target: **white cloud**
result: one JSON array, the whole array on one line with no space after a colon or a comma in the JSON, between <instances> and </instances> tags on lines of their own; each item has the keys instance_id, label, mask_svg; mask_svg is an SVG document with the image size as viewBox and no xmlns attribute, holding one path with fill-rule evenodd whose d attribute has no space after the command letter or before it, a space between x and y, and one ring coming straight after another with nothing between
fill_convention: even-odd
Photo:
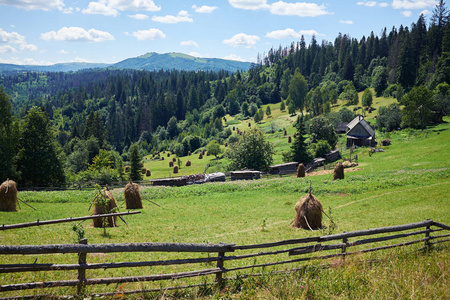
<instances>
[{"instance_id":1,"label":"white cloud","mask_svg":"<svg viewBox=\"0 0 450 300\"><path fill-rule=\"evenodd\" d=\"M165 38L166 36L161 30L153 28L151 28L147 30L140 30L136 32L133 32L132 35L139 40L152 40L156 39Z\"/></svg>"},{"instance_id":2,"label":"white cloud","mask_svg":"<svg viewBox=\"0 0 450 300\"><path fill-rule=\"evenodd\" d=\"M0 28L0 45L1 43L12 44L20 44L25 43L25 37L21 35L16 32L7 32Z\"/></svg>"},{"instance_id":3,"label":"white cloud","mask_svg":"<svg viewBox=\"0 0 450 300\"><path fill-rule=\"evenodd\" d=\"M99 14L107 16L116 16L119 14L118 10L109 5L104 1L100 1L98 2L90 2L87 9L83 9L82 12L84 14Z\"/></svg>"},{"instance_id":4,"label":"white cloud","mask_svg":"<svg viewBox=\"0 0 450 300\"><path fill-rule=\"evenodd\" d=\"M87 9L83 9L82 12L85 14L100 14L108 16L117 16L119 13L119 11L160 11L162 7L155 5L154 0L100 0L97 2L90 2Z\"/></svg>"},{"instance_id":5,"label":"white cloud","mask_svg":"<svg viewBox=\"0 0 450 300\"><path fill-rule=\"evenodd\" d=\"M142 14L136 14L134 15L128 15L128 17L133 18L139 20L144 20L149 18L149 16Z\"/></svg>"},{"instance_id":6,"label":"white cloud","mask_svg":"<svg viewBox=\"0 0 450 300\"><path fill-rule=\"evenodd\" d=\"M199 47L197 43L195 41L189 40L191 41L183 41L179 44L182 46L192 46Z\"/></svg>"},{"instance_id":7,"label":"white cloud","mask_svg":"<svg viewBox=\"0 0 450 300\"><path fill-rule=\"evenodd\" d=\"M248 35L244 33L235 34L232 38L223 40L223 43L233 47L242 46L250 47L256 44L260 39L258 36L254 35Z\"/></svg>"},{"instance_id":8,"label":"white cloud","mask_svg":"<svg viewBox=\"0 0 450 300\"><path fill-rule=\"evenodd\" d=\"M21 44L20 47L21 51L27 51L34 52L38 50L38 47L36 45L32 44Z\"/></svg>"},{"instance_id":9,"label":"white cloud","mask_svg":"<svg viewBox=\"0 0 450 300\"><path fill-rule=\"evenodd\" d=\"M316 30L302 30L298 31L298 32L290 28L288 28L284 30L278 30L266 33L266 37L274 39L283 39L292 38L296 39L301 38L302 35L308 35L313 36L311 35L320 36L324 36L323 34L319 34Z\"/></svg>"},{"instance_id":10,"label":"white cloud","mask_svg":"<svg viewBox=\"0 0 450 300\"><path fill-rule=\"evenodd\" d=\"M423 16L428 15L432 13L428 10L424 10L419 14L421 14L425 15Z\"/></svg>"},{"instance_id":11,"label":"white cloud","mask_svg":"<svg viewBox=\"0 0 450 300\"><path fill-rule=\"evenodd\" d=\"M200 53L196 52L190 52L188 55L196 57L201 58L202 56Z\"/></svg>"},{"instance_id":12,"label":"white cloud","mask_svg":"<svg viewBox=\"0 0 450 300\"><path fill-rule=\"evenodd\" d=\"M59 0L0 0L0 5L8 5L28 10L40 10L49 11L55 9L62 10L62 9L64 5L63 1Z\"/></svg>"},{"instance_id":13,"label":"white cloud","mask_svg":"<svg viewBox=\"0 0 450 300\"><path fill-rule=\"evenodd\" d=\"M70 62L85 63L91 63L92 61L82 58L78 57L74 58L76 59L70 60Z\"/></svg>"},{"instance_id":14,"label":"white cloud","mask_svg":"<svg viewBox=\"0 0 450 300\"><path fill-rule=\"evenodd\" d=\"M373 7L377 5L377 2L373 1L360 1L362 2L358 2L357 5L364 5L369 7Z\"/></svg>"},{"instance_id":15,"label":"white cloud","mask_svg":"<svg viewBox=\"0 0 450 300\"><path fill-rule=\"evenodd\" d=\"M315 17L323 15L332 14L326 10L325 5L318 5L314 3L296 2L298 3L287 3L282 1L278 1L280 2L273 3L270 8L270 13L277 15L285 15L305 17Z\"/></svg>"},{"instance_id":16,"label":"white cloud","mask_svg":"<svg viewBox=\"0 0 450 300\"><path fill-rule=\"evenodd\" d=\"M85 42L101 42L109 40L114 40L114 37L110 33L93 29L86 30L82 28L78 27L64 27L57 31L58 32L52 31L41 34L41 39L48 41L54 40L57 41Z\"/></svg>"},{"instance_id":17,"label":"white cloud","mask_svg":"<svg viewBox=\"0 0 450 300\"><path fill-rule=\"evenodd\" d=\"M436 6L438 1L434 0L393 0L392 5L393 9L403 9L407 10L416 9L423 9Z\"/></svg>"},{"instance_id":18,"label":"white cloud","mask_svg":"<svg viewBox=\"0 0 450 300\"><path fill-rule=\"evenodd\" d=\"M58 53L63 54L68 54L69 52L65 50L59 50Z\"/></svg>"},{"instance_id":19,"label":"white cloud","mask_svg":"<svg viewBox=\"0 0 450 300\"><path fill-rule=\"evenodd\" d=\"M381 7L385 7L389 6L389 4L385 2L377 3L379 2L373 1L361 1L356 3L358 4L356 5L362 5L370 7L374 7L377 6Z\"/></svg>"},{"instance_id":20,"label":"white cloud","mask_svg":"<svg viewBox=\"0 0 450 300\"><path fill-rule=\"evenodd\" d=\"M177 16L170 15L162 16L154 16L153 15L152 20L156 22L163 23L173 24L181 22L193 22L193 19L189 16L188 12L183 10L184 11L180 11Z\"/></svg>"},{"instance_id":21,"label":"white cloud","mask_svg":"<svg viewBox=\"0 0 450 300\"><path fill-rule=\"evenodd\" d=\"M301 37L301 35L297 32L291 28L289 28L282 30L278 30L266 33L266 37L274 39L283 39L292 38L296 39Z\"/></svg>"},{"instance_id":22,"label":"white cloud","mask_svg":"<svg viewBox=\"0 0 450 300\"><path fill-rule=\"evenodd\" d=\"M247 61L245 60L241 57L237 55L233 54L230 54L224 57L223 58L223 59L227 60L231 60L245 62Z\"/></svg>"},{"instance_id":23,"label":"white cloud","mask_svg":"<svg viewBox=\"0 0 450 300\"><path fill-rule=\"evenodd\" d=\"M211 13L215 10L219 8L215 6L208 6L204 5L199 7L197 5L193 5L192 8L196 11L194 12L201 13Z\"/></svg>"},{"instance_id":24,"label":"white cloud","mask_svg":"<svg viewBox=\"0 0 450 300\"><path fill-rule=\"evenodd\" d=\"M6 46L0 46L0 54L14 53L18 53L17 52L16 48L13 47L9 45L4 45Z\"/></svg>"},{"instance_id":25,"label":"white cloud","mask_svg":"<svg viewBox=\"0 0 450 300\"><path fill-rule=\"evenodd\" d=\"M30 58L26 58L22 60L17 57L9 57L8 59L4 60L5 59L0 59L0 63L4 63L22 65L53 65L54 63L46 61L35 61L34 59Z\"/></svg>"},{"instance_id":26,"label":"white cloud","mask_svg":"<svg viewBox=\"0 0 450 300\"><path fill-rule=\"evenodd\" d=\"M410 17L412 14L412 12L410 11L403 11L402 14L404 17Z\"/></svg>"},{"instance_id":27,"label":"white cloud","mask_svg":"<svg viewBox=\"0 0 450 300\"><path fill-rule=\"evenodd\" d=\"M229 2L233 7L243 9L249 10L268 9L269 7L266 0L229 0Z\"/></svg>"},{"instance_id":28,"label":"white cloud","mask_svg":"<svg viewBox=\"0 0 450 300\"><path fill-rule=\"evenodd\" d=\"M350 25L354 23L352 20L340 20L339 22L343 24L349 24Z\"/></svg>"}]
</instances>

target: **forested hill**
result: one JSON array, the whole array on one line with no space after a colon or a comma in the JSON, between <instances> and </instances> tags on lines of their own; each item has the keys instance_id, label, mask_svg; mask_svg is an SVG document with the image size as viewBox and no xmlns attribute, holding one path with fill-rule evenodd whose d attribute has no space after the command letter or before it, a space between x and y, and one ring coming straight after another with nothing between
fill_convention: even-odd
<instances>
[{"instance_id":1,"label":"forested hill","mask_svg":"<svg viewBox=\"0 0 450 300\"><path fill-rule=\"evenodd\" d=\"M114 64L88 63L61 63L47 66L27 65L0 64L0 73L4 72L23 71L54 72L74 72L82 70L99 68L143 70L151 71L168 70L201 71L212 71L217 72L223 70L233 72L238 70L243 71L247 71L250 67L252 63L214 58L201 58L179 53L172 53L160 54L152 52L138 57L129 58Z\"/></svg>"},{"instance_id":2,"label":"forested hill","mask_svg":"<svg viewBox=\"0 0 450 300\"><path fill-rule=\"evenodd\" d=\"M410 116L402 119L402 126L421 127L449 113L450 77L450 32L449 13L442 0L428 21L423 15L413 24L390 29L382 28L379 35L372 32L358 39L347 35L339 35L332 41L319 42L313 37L308 46L303 39L283 48L272 49L258 57L257 63L245 72L180 71L176 70L142 71L109 69L80 71L75 73L30 72L8 73L0 76L0 83L11 98L16 116L21 120L33 105L42 107L50 119L58 141L66 155L65 165L67 170L78 172L86 170L100 149L113 149L126 158L129 146L137 141L142 154L168 149L182 155L213 140L224 143L232 133L229 129L224 130L222 119L227 113L239 119L253 118L257 123L263 113L260 107L268 103L283 103L290 112L304 111L309 119L321 115L330 117L331 106L339 99L350 104L359 104L358 92L372 87L378 96L391 96L397 98ZM143 67L145 56L126 64ZM80 152L83 147L93 147L89 155ZM362 106L371 106L363 98Z\"/></svg>"}]
</instances>

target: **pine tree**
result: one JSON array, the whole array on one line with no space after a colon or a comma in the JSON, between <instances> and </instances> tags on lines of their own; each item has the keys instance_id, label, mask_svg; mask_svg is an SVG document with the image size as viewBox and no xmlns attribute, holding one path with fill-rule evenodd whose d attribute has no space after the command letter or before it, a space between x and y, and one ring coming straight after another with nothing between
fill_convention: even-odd
<instances>
[{"instance_id":1,"label":"pine tree","mask_svg":"<svg viewBox=\"0 0 450 300\"><path fill-rule=\"evenodd\" d=\"M141 156L140 156L138 147L135 143L130 146L129 158L130 164L130 174L129 176L131 181L137 181L142 180L141 165Z\"/></svg>"},{"instance_id":2,"label":"pine tree","mask_svg":"<svg viewBox=\"0 0 450 300\"><path fill-rule=\"evenodd\" d=\"M307 146L305 136L306 133L304 125L303 116L298 116L295 124L294 125L297 130L296 132L296 136L291 146L291 150L287 153L283 153L283 160L286 162L291 162L293 161L301 163L306 163L310 161L310 158L307 151Z\"/></svg>"},{"instance_id":3,"label":"pine tree","mask_svg":"<svg viewBox=\"0 0 450 300\"><path fill-rule=\"evenodd\" d=\"M12 114L12 105L9 97L0 86L0 158L0 182L2 182L9 178L14 180L16 176L15 167L13 163L14 157L17 149L19 133L17 123L15 123Z\"/></svg>"},{"instance_id":4,"label":"pine tree","mask_svg":"<svg viewBox=\"0 0 450 300\"><path fill-rule=\"evenodd\" d=\"M21 174L21 178L20 182L26 186L62 186L65 182L65 177L60 156L58 150L58 146L53 135L50 122L46 114L43 110L36 107L32 107L24 119L22 134L20 141L20 149L18 155L18 169Z\"/></svg>"}]
</instances>

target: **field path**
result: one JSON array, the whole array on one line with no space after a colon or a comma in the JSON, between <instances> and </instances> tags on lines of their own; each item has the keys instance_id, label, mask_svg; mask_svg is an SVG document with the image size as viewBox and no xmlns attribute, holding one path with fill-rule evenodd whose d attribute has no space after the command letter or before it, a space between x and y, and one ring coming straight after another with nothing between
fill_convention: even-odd
<instances>
[{"instance_id":1,"label":"field path","mask_svg":"<svg viewBox=\"0 0 450 300\"><path fill-rule=\"evenodd\" d=\"M349 202L345 204L341 205L335 207L335 209L345 207L349 205L367 200L381 197L392 194L401 193L405 191L391 191L393 192L388 192L378 195L365 198ZM409 189L411 190L416 190L430 187L445 184L450 184L450 181L446 181L446 182L437 183L423 186L414 188Z\"/></svg>"}]
</instances>

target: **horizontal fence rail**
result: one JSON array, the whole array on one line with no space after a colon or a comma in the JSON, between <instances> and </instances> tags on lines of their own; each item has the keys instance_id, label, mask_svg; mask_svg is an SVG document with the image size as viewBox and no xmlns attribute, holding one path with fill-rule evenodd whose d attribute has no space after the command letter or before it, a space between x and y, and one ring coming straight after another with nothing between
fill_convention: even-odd
<instances>
[{"instance_id":1,"label":"horizontal fence rail","mask_svg":"<svg viewBox=\"0 0 450 300\"><path fill-rule=\"evenodd\" d=\"M450 241L450 234L444 232L450 230L450 226L429 220L422 222L341 233L337 234L280 241L269 243L246 245L225 244L161 243L96 244L87 244L87 240L81 240L80 244L42 245L0 245L0 255L8 256L13 255L30 255L72 253L78 253L78 264L0 264L0 273L24 273L28 272L74 270L78 271L78 279L4 284L0 285L0 298L3 292L9 292L33 289L61 287L77 287L77 295L86 295L86 287L93 285L102 285L139 282L162 281L215 275L215 282L220 283L225 280L224 276L228 273L258 268L290 264L322 259L340 258L344 262L346 256L362 253L373 252L398 247L421 243L426 247L436 244ZM95 253L122 253L125 252L144 252L207 253L208 257L129 262L87 263L87 255ZM169 266L173 265L187 265L183 272L144 275L140 273L135 276L100 278L87 278L86 270ZM248 264L244 262L251 258L281 256L281 259L275 259L258 264L254 261ZM186 270L198 264L215 265L204 269ZM229 268L224 265L232 261L241 263ZM383 244L361 249L362 245ZM14 296L9 299L20 299L25 296ZM359 247L352 252L347 251L352 247ZM216 257L210 257L209 253L217 253ZM391 244L385 244L394 240L398 242ZM196 284L181 288L200 286ZM324 251L333 251L327 255ZM244 272L243 276L252 275ZM109 292L104 295L114 295ZM133 292L139 293L142 289ZM177 287L163 288L172 289ZM251 252L256 250L261 252Z\"/></svg>"}]
</instances>

